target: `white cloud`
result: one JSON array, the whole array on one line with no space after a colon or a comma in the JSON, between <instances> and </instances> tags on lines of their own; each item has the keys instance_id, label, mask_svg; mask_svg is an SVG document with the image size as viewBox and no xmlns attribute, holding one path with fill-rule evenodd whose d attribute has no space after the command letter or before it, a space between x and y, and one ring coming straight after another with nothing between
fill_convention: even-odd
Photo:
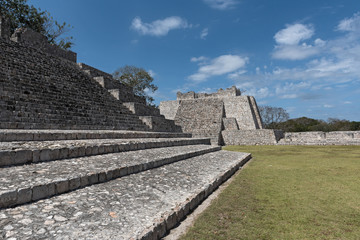
<instances>
[{"instance_id":1,"label":"white cloud","mask_svg":"<svg viewBox=\"0 0 360 240\"><path fill-rule=\"evenodd\" d=\"M202 66L198 69L197 73L194 74L190 76L189 75L189 79L194 81L195 82L200 82L204 81L213 76L217 76L221 75L234 73L234 72L239 70L239 69L244 67L248 61L248 57L243 57L236 55L223 55L213 59L212 59L210 63Z\"/></svg>"},{"instance_id":2,"label":"white cloud","mask_svg":"<svg viewBox=\"0 0 360 240\"><path fill-rule=\"evenodd\" d=\"M178 29L182 29L191 27L192 26L188 24L186 20L181 18L181 17L176 16L172 16L161 20L156 20L150 23L146 23L142 22L141 18L139 17L134 18L131 25L131 29L132 29L143 35L159 36L163 36L167 35L170 30Z\"/></svg>"},{"instance_id":3,"label":"white cloud","mask_svg":"<svg viewBox=\"0 0 360 240\"><path fill-rule=\"evenodd\" d=\"M248 95L253 96L257 99L262 99L272 95L268 87L262 87L258 89L255 87L251 87L249 84L247 88L245 86L243 89L241 84L239 85L237 85L237 87L244 91L244 95Z\"/></svg>"},{"instance_id":4,"label":"white cloud","mask_svg":"<svg viewBox=\"0 0 360 240\"><path fill-rule=\"evenodd\" d=\"M231 73L227 76L231 79L236 79L241 75L245 74L247 71L245 70L240 70L233 73Z\"/></svg>"},{"instance_id":5,"label":"white cloud","mask_svg":"<svg viewBox=\"0 0 360 240\"><path fill-rule=\"evenodd\" d=\"M204 2L212 8L220 10L225 10L234 8L238 3L238 1L236 0L203 0Z\"/></svg>"},{"instance_id":6,"label":"white cloud","mask_svg":"<svg viewBox=\"0 0 360 240\"><path fill-rule=\"evenodd\" d=\"M208 28L204 28L206 29L203 29L200 35L200 38L204 40L205 40L208 34Z\"/></svg>"},{"instance_id":7,"label":"white cloud","mask_svg":"<svg viewBox=\"0 0 360 240\"><path fill-rule=\"evenodd\" d=\"M353 17L344 19L341 21L340 22L337 27L337 30L344 31L349 31L351 32L360 31L360 12L353 14Z\"/></svg>"},{"instance_id":8,"label":"white cloud","mask_svg":"<svg viewBox=\"0 0 360 240\"><path fill-rule=\"evenodd\" d=\"M305 59L316 54L320 52L319 48L310 45L304 44L300 45L282 45L276 46L272 56L276 59L280 59L284 60L288 59L289 60L300 60Z\"/></svg>"},{"instance_id":9,"label":"white cloud","mask_svg":"<svg viewBox=\"0 0 360 240\"><path fill-rule=\"evenodd\" d=\"M280 96L280 98L285 99L294 99L298 97L298 95L296 94L287 94Z\"/></svg>"},{"instance_id":10,"label":"white cloud","mask_svg":"<svg viewBox=\"0 0 360 240\"><path fill-rule=\"evenodd\" d=\"M157 75L154 71L150 69L149 71L148 69L148 72L151 77L155 77Z\"/></svg>"},{"instance_id":11,"label":"white cloud","mask_svg":"<svg viewBox=\"0 0 360 240\"><path fill-rule=\"evenodd\" d=\"M275 90L276 94L280 95L287 94L290 92L298 91L304 89L308 89L311 87L311 83L309 82L303 82L305 81L297 83L292 83L286 82L286 83L282 85L278 85Z\"/></svg>"},{"instance_id":12,"label":"white cloud","mask_svg":"<svg viewBox=\"0 0 360 240\"><path fill-rule=\"evenodd\" d=\"M325 46L326 42L320 39L319 38L315 40L313 45L302 42L310 38L314 35L314 29L312 25L294 24L292 25L287 25L286 28L281 30L275 34L274 38L277 44L274 49L272 57L276 59L287 60L302 60L317 54L320 52L321 48Z\"/></svg>"},{"instance_id":13,"label":"white cloud","mask_svg":"<svg viewBox=\"0 0 360 240\"><path fill-rule=\"evenodd\" d=\"M268 97L270 95L268 87L263 87L265 88L261 88L258 90L257 91L254 95L259 98L261 99L264 98Z\"/></svg>"},{"instance_id":14,"label":"white cloud","mask_svg":"<svg viewBox=\"0 0 360 240\"><path fill-rule=\"evenodd\" d=\"M246 91L244 95L251 95L255 96L259 103L265 103L271 105L279 105L284 108L289 109L289 105L296 104L296 108L292 114L292 117L299 117L305 113L314 118L333 117L353 119L355 120L359 118L358 112L349 110L357 108L354 105L360 93L360 28L356 27L360 18L360 12L351 17L343 20L334 25L333 29L338 31L335 38L319 39L314 33L291 39L274 41L276 45L272 53L274 57L280 58L281 49L286 59L306 59L307 56L312 58L308 60L290 64L282 62L271 62L267 64L268 68L252 69L246 73L240 74L231 73L232 79L235 85ZM317 106L310 112L305 112L314 106ZM286 49L288 53L292 51L296 53L295 54L286 54Z\"/></svg>"},{"instance_id":15,"label":"white cloud","mask_svg":"<svg viewBox=\"0 0 360 240\"><path fill-rule=\"evenodd\" d=\"M294 24L292 25L287 25L285 29L283 29L276 33L274 37L275 41L279 44L290 45L295 45L299 44L300 41L306 40L312 37L314 33L314 29L313 29L312 25Z\"/></svg>"},{"instance_id":16,"label":"white cloud","mask_svg":"<svg viewBox=\"0 0 360 240\"><path fill-rule=\"evenodd\" d=\"M199 56L201 57L193 57L189 60L192 62L197 62L201 65L206 63L205 62L209 59L208 58L204 56Z\"/></svg>"}]
</instances>

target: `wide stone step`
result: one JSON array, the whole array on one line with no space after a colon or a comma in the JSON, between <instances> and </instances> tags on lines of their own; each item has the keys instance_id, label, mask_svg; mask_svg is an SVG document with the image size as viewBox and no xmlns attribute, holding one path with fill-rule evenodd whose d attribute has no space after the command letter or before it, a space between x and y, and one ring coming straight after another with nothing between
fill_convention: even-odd
<instances>
[{"instance_id":1,"label":"wide stone step","mask_svg":"<svg viewBox=\"0 0 360 240\"><path fill-rule=\"evenodd\" d=\"M217 151L170 164L157 168L123 177L118 179L84 188L30 204L8 209L0 210L0 235L5 238L28 239L158 239L163 236L180 221L225 180L231 176L236 170L250 159L250 154L222 151Z\"/></svg>"},{"instance_id":2,"label":"wide stone step","mask_svg":"<svg viewBox=\"0 0 360 240\"><path fill-rule=\"evenodd\" d=\"M155 132L128 131L104 130L40 130L4 129L0 129L0 142L19 141L42 141L65 140L94 139L109 139L144 138L189 138L193 135L187 133Z\"/></svg>"},{"instance_id":3,"label":"wide stone step","mask_svg":"<svg viewBox=\"0 0 360 240\"><path fill-rule=\"evenodd\" d=\"M177 146L200 144L210 144L209 139L203 138L143 138L135 138L133 139L99 139L47 141L31 141L9 142L0 142L0 167L15 165L25 164L49 161L55 160L72 158L120 152L131 151L154 148Z\"/></svg>"},{"instance_id":4,"label":"wide stone step","mask_svg":"<svg viewBox=\"0 0 360 240\"><path fill-rule=\"evenodd\" d=\"M0 208L4 208L34 201L77 189L86 186L111 180L120 177L154 168L177 161L207 153L220 150L220 147L212 147L208 145L193 145L189 146L185 146L151 149L102 155L89 157L75 158L66 160L20 166L0 169L0 179L1 183L0 190Z\"/></svg>"},{"instance_id":5,"label":"wide stone step","mask_svg":"<svg viewBox=\"0 0 360 240\"><path fill-rule=\"evenodd\" d=\"M144 131L149 130L147 126L143 124L143 125L134 124L130 123L126 124L110 125L107 123L103 123L103 125L98 124L94 125L80 125L73 121L68 121L56 124L52 123L48 123L24 122L4 122L0 121L0 129L52 129L75 130L86 130L90 129L95 130L112 130L117 129L115 130L138 131Z\"/></svg>"}]
</instances>

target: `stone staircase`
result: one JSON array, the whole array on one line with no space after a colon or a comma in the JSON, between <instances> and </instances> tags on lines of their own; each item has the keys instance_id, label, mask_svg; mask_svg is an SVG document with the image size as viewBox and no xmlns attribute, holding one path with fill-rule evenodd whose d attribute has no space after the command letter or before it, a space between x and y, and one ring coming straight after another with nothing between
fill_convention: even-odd
<instances>
[{"instance_id":1,"label":"stone staircase","mask_svg":"<svg viewBox=\"0 0 360 240\"><path fill-rule=\"evenodd\" d=\"M182 133L168 133L91 130L0 130L0 239L159 239L175 226L203 200L222 183L250 159L250 154L223 151L217 146L212 146L209 139L199 138L190 138L191 135Z\"/></svg>"},{"instance_id":2,"label":"stone staircase","mask_svg":"<svg viewBox=\"0 0 360 240\"><path fill-rule=\"evenodd\" d=\"M1 81L0 88L0 128L25 129L108 129L131 130L151 130L137 116L110 95L108 91L98 84L86 74L82 72L76 64L50 55L33 48L9 41L0 40L0 47L1 51L0 58L0 77Z\"/></svg>"},{"instance_id":3,"label":"stone staircase","mask_svg":"<svg viewBox=\"0 0 360 240\"><path fill-rule=\"evenodd\" d=\"M25 45L0 39L0 221L0 239L158 239L164 236L224 181L250 159L250 154L221 151L219 146L210 145L210 138L192 138L191 134L181 132L174 122L166 119L155 109L146 106L144 100L132 94L132 90L112 80L111 75L84 64L77 64Z\"/></svg>"},{"instance_id":4,"label":"stone staircase","mask_svg":"<svg viewBox=\"0 0 360 240\"><path fill-rule=\"evenodd\" d=\"M87 65L83 63L78 63L78 65L82 71L83 71L110 93L113 97L121 102L123 106L133 114L137 115L142 122L152 131L171 132L180 132L182 131L180 126L175 125L174 121L166 119L163 115L161 115L159 109L151 106L146 105L146 101L145 98L134 95L132 88L125 85L116 80L109 74L97 69Z\"/></svg>"}]
</instances>

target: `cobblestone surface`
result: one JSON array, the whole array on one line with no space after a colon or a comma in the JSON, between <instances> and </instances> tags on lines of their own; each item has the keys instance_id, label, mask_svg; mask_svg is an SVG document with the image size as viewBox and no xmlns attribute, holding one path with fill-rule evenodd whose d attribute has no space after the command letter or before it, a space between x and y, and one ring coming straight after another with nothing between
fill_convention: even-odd
<instances>
[{"instance_id":1,"label":"cobblestone surface","mask_svg":"<svg viewBox=\"0 0 360 240\"><path fill-rule=\"evenodd\" d=\"M206 153L220 150L220 147L212 147L209 145L192 145L185 146L151 149L95 156L69 159L65 160L42 163L6 168L0 168L0 207L25 203L65 192L77 189L84 186L106 181L119 177L160 166L166 164ZM15 194L12 200L5 199L12 193ZM21 192L29 193L22 196Z\"/></svg>"},{"instance_id":2,"label":"cobblestone surface","mask_svg":"<svg viewBox=\"0 0 360 240\"><path fill-rule=\"evenodd\" d=\"M136 239L143 237L147 239L160 237L180 220L217 186L234 172L238 167L249 159L249 154L222 151L218 151L171 164L158 168L121 178L108 182L91 186L45 200L41 200L31 204L0 211L0 238L9 239Z\"/></svg>"}]
</instances>

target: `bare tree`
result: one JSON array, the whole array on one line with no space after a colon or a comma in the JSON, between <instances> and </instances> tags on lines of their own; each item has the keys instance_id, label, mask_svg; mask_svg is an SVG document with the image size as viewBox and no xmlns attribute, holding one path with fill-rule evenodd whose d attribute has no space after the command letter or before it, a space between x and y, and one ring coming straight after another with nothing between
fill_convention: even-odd
<instances>
[{"instance_id":1,"label":"bare tree","mask_svg":"<svg viewBox=\"0 0 360 240\"><path fill-rule=\"evenodd\" d=\"M259 109L262 120L265 126L265 127L272 123L277 123L286 121L289 119L289 115L286 111L286 110L280 107L264 106L259 106Z\"/></svg>"}]
</instances>

